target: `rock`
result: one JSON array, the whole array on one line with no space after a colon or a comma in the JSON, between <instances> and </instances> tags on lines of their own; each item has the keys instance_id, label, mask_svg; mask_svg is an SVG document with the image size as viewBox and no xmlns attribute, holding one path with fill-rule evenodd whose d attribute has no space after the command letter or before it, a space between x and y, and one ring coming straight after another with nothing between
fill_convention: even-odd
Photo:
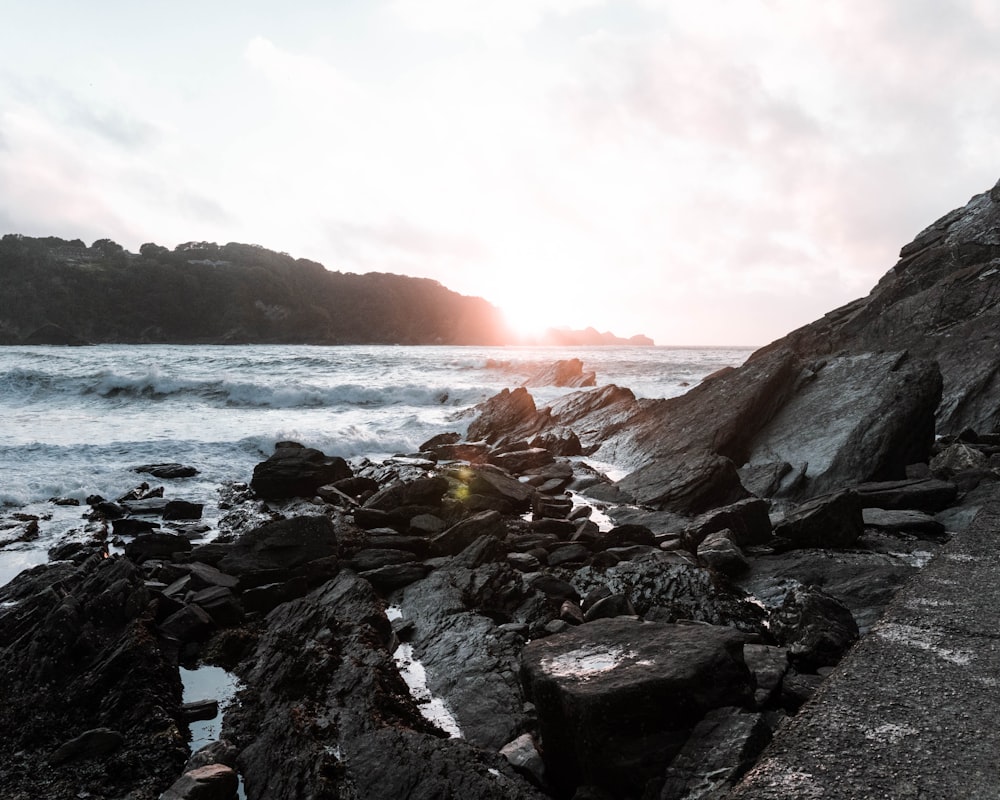
<instances>
[{"instance_id":1,"label":"rock","mask_svg":"<svg viewBox=\"0 0 1000 800\"><path fill-rule=\"evenodd\" d=\"M569 564L581 564L587 561L591 555L591 551L586 547L580 544L568 544L553 549L548 555L548 564L552 567L557 567Z\"/></svg>"},{"instance_id":2,"label":"rock","mask_svg":"<svg viewBox=\"0 0 1000 800\"><path fill-rule=\"evenodd\" d=\"M160 796L160 800L235 800L238 785L237 773L231 767L221 764L210 764L184 773L169 789Z\"/></svg>"},{"instance_id":3,"label":"rock","mask_svg":"<svg viewBox=\"0 0 1000 800\"><path fill-rule=\"evenodd\" d=\"M85 346L89 343L74 333L54 323L46 323L27 335L20 343L24 345Z\"/></svg>"},{"instance_id":4,"label":"rock","mask_svg":"<svg viewBox=\"0 0 1000 800\"><path fill-rule=\"evenodd\" d=\"M409 585L425 577L431 568L423 563L407 563L383 566L361 572L360 577L366 579L378 590L386 593Z\"/></svg>"},{"instance_id":5,"label":"rock","mask_svg":"<svg viewBox=\"0 0 1000 800\"><path fill-rule=\"evenodd\" d=\"M792 465L784 461L766 463L746 464L738 469L741 482L750 493L760 498L769 498L774 496L782 486L783 480L792 470Z\"/></svg>"},{"instance_id":6,"label":"rock","mask_svg":"<svg viewBox=\"0 0 1000 800\"><path fill-rule=\"evenodd\" d=\"M656 545L657 541L651 530L645 525L627 523L614 527L599 537L599 541L605 548L620 547L627 544Z\"/></svg>"},{"instance_id":7,"label":"rock","mask_svg":"<svg viewBox=\"0 0 1000 800\"><path fill-rule=\"evenodd\" d=\"M219 704L217 700L213 699L203 699L182 704L180 708L180 718L184 721L189 723L195 721L210 720L216 718L219 713Z\"/></svg>"},{"instance_id":8,"label":"rock","mask_svg":"<svg viewBox=\"0 0 1000 800\"><path fill-rule=\"evenodd\" d=\"M411 481L396 481L380 489L363 503L366 508L390 512L408 506L419 506L433 508L440 507L443 495L448 491L448 480L442 476L422 477Z\"/></svg>"},{"instance_id":9,"label":"rock","mask_svg":"<svg viewBox=\"0 0 1000 800\"><path fill-rule=\"evenodd\" d=\"M762 714L748 713L739 708L730 707L712 710L695 727L688 741L666 771L664 784L659 796L661 800L683 800L690 798L719 796L738 781L753 765L771 739L771 731Z\"/></svg>"},{"instance_id":10,"label":"rock","mask_svg":"<svg viewBox=\"0 0 1000 800\"><path fill-rule=\"evenodd\" d=\"M411 551L386 548L371 548L357 551L348 561L349 565L358 572L377 569L383 566L401 564L416 561L416 556Z\"/></svg>"},{"instance_id":11,"label":"rock","mask_svg":"<svg viewBox=\"0 0 1000 800\"><path fill-rule=\"evenodd\" d=\"M132 468L133 472L149 474L158 479L176 479L196 476L198 472L197 468L176 463L162 463L158 464L150 464L137 466Z\"/></svg>"},{"instance_id":12,"label":"rock","mask_svg":"<svg viewBox=\"0 0 1000 800\"><path fill-rule=\"evenodd\" d=\"M548 415L539 413L532 397L524 387L512 390L505 389L478 406L479 416L469 425L467 436L471 441L482 440L492 444L527 438L539 433Z\"/></svg>"},{"instance_id":13,"label":"rock","mask_svg":"<svg viewBox=\"0 0 1000 800\"><path fill-rule=\"evenodd\" d=\"M548 450L541 448L530 448L521 450L499 453L489 456L489 462L514 475L519 475L553 462L554 457Z\"/></svg>"},{"instance_id":14,"label":"rock","mask_svg":"<svg viewBox=\"0 0 1000 800\"><path fill-rule=\"evenodd\" d=\"M471 746L460 738L446 738L421 715L388 650L394 637L380 601L366 582L346 570L307 596L278 607L266 619L255 649L236 669L246 688L225 716L224 727L241 746L239 765L249 799L294 800L304 797L362 797L371 800L390 800L401 797L480 797L490 800L540 800L541 795L500 756Z\"/></svg>"},{"instance_id":15,"label":"rock","mask_svg":"<svg viewBox=\"0 0 1000 800\"><path fill-rule=\"evenodd\" d=\"M100 758L119 749L124 741L121 733L109 728L96 728L87 731L59 746L49 757L50 764L57 765L80 759L89 759Z\"/></svg>"},{"instance_id":16,"label":"rock","mask_svg":"<svg viewBox=\"0 0 1000 800\"><path fill-rule=\"evenodd\" d=\"M608 596L597 599L588 605L584 618L587 623L596 620L624 616L635 616L635 610L627 596L620 594L609 594Z\"/></svg>"},{"instance_id":17,"label":"rock","mask_svg":"<svg viewBox=\"0 0 1000 800\"><path fill-rule=\"evenodd\" d=\"M734 577L745 572L749 569L749 562L737 544L731 531L726 529L709 534L698 547L697 554L699 560L718 572L729 577Z\"/></svg>"},{"instance_id":18,"label":"rock","mask_svg":"<svg viewBox=\"0 0 1000 800\"><path fill-rule=\"evenodd\" d=\"M468 467L449 473L460 482L463 487L457 498L463 500L463 496L469 494L479 494L502 499L508 502L516 509L528 509L534 494L534 488L520 482L501 469L488 465Z\"/></svg>"},{"instance_id":19,"label":"rock","mask_svg":"<svg viewBox=\"0 0 1000 800\"><path fill-rule=\"evenodd\" d=\"M162 516L169 502L160 495L155 496L144 496L137 499L128 499L120 501L123 507L129 514L143 516Z\"/></svg>"},{"instance_id":20,"label":"rock","mask_svg":"<svg viewBox=\"0 0 1000 800\"><path fill-rule=\"evenodd\" d=\"M205 641L214 631L216 627L212 619L205 610L196 605L186 605L168 617L160 624L159 629L162 635L176 640L181 643Z\"/></svg>"},{"instance_id":21,"label":"rock","mask_svg":"<svg viewBox=\"0 0 1000 800\"><path fill-rule=\"evenodd\" d=\"M455 555L459 553L481 536L489 536L502 540L506 535L506 527L502 517L497 511L485 511L462 520L431 539L430 544L432 553L439 555Z\"/></svg>"},{"instance_id":22,"label":"rock","mask_svg":"<svg viewBox=\"0 0 1000 800\"><path fill-rule=\"evenodd\" d=\"M142 534L146 534L159 528L159 524L146 520L142 520L129 517L117 518L112 520L112 529L115 536L138 536Z\"/></svg>"},{"instance_id":23,"label":"rock","mask_svg":"<svg viewBox=\"0 0 1000 800\"><path fill-rule=\"evenodd\" d=\"M765 544L770 540L772 533L772 526L769 514L769 502L758 498L748 498L727 506L709 511L698 517L685 533L684 541L689 550L696 551L702 540L711 533L724 530L729 530L736 545L742 546Z\"/></svg>"},{"instance_id":24,"label":"rock","mask_svg":"<svg viewBox=\"0 0 1000 800\"><path fill-rule=\"evenodd\" d=\"M862 511L865 527L873 527L895 532L906 533L922 538L938 539L945 535L945 526L933 517L920 511L906 510L885 510L877 508L867 508Z\"/></svg>"},{"instance_id":25,"label":"rock","mask_svg":"<svg viewBox=\"0 0 1000 800\"><path fill-rule=\"evenodd\" d=\"M794 713L813 696L823 682L823 677L816 674L803 674L792 670L786 676L782 683L781 690L781 701L784 708L791 713Z\"/></svg>"},{"instance_id":26,"label":"rock","mask_svg":"<svg viewBox=\"0 0 1000 800\"><path fill-rule=\"evenodd\" d=\"M744 645L743 652L745 662L755 678L755 707L760 708L765 707L775 699L783 679L789 668L788 649L781 647L749 643Z\"/></svg>"},{"instance_id":27,"label":"rock","mask_svg":"<svg viewBox=\"0 0 1000 800\"><path fill-rule=\"evenodd\" d=\"M507 561L515 569L521 572L535 572L540 568L541 564L538 558L528 553L512 552L507 555Z\"/></svg>"},{"instance_id":28,"label":"rock","mask_svg":"<svg viewBox=\"0 0 1000 800\"><path fill-rule=\"evenodd\" d=\"M599 620L526 645L522 654L521 673L525 688L537 708L546 776L558 793L569 796L578 784L593 784L614 792L615 796L640 796L647 781L660 777L664 765L678 752L694 725L712 708L752 702L752 678L742 660L743 635L729 628L643 623L623 617Z\"/></svg>"},{"instance_id":29,"label":"rock","mask_svg":"<svg viewBox=\"0 0 1000 800\"><path fill-rule=\"evenodd\" d=\"M834 494L814 499L793 509L774 528L774 534L797 547L850 547L864 531L864 525L860 501L856 492L844 490Z\"/></svg>"},{"instance_id":30,"label":"rock","mask_svg":"<svg viewBox=\"0 0 1000 800\"><path fill-rule=\"evenodd\" d=\"M962 472L986 468L988 464L988 458L979 449L960 442L951 445L930 460L930 469L935 476L940 479L949 479Z\"/></svg>"},{"instance_id":31,"label":"rock","mask_svg":"<svg viewBox=\"0 0 1000 800\"><path fill-rule=\"evenodd\" d=\"M343 458L327 456L318 450L289 442L277 444L274 454L254 468L251 487L258 496L269 499L284 499L294 497L313 497L321 486L352 477L351 469Z\"/></svg>"},{"instance_id":32,"label":"rock","mask_svg":"<svg viewBox=\"0 0 1000 800\"><path fill-rule=\"evenodd\" d=\"M810 497L853 483L904 478L906 465L927 459L934 437L934 413L941 396L941 375L936 363L917 360L901 352L844 355L812 363L794 394L754 437L747 463L807 462L806 481L801 491Z\"/></svg>"},{"instance_id":33,"label":"rock","mask_svg":"<svg viewBox=\"0 0 1000 800\"><path fill-rule=\"evenodd\" d=\"M530 778L539 786L543 786L545 782L544 765L542 758L531 734L525 733L502 747L499 752L511 765L514 769Z\"/></svg>"},{"instance_id":34,"label":"rock","mask_svg":"<svg viewBox=\"0 0 1000 800\"><path fill-rule=\"evenodd\" d=\"M864 483L854 487L859 496L863 508L877 508L895 510L911 509L928 512L939 512L951 505L957 498L957 487L952 483L931 478L926 479Z\"/></svg>"},{"instance_id":35,"label":"rock","mask_svg":"<svg viewBox=\"0 0 1000 800\"><path fill-rule=\"evenodd\" d=\"M409 519L409 532L419 536L431 536L441 532L448 527L447 523L439 517L432 514L419 514Z\"/></svg>"},{"instance_id":36,"label":"rock","mask_svg":"<svg viewBox=\"0 0 1000 800\"><path fill-rule=\"evenodd\" d=\"M583 454L583 448L578 436L572 429L557 426L546 430L532 438L530 442L530 448L542 448L556 456L578 456Z\"/></svg>"},{"instance_id":37,"label":"rock","mask_svg":"<svg viewBox=\"0 0 1000 800\"><path fill-rule=\"evenodd\" d=\"M655 459L617 482L618 488L632 497L639 504L686 514L696 514L711 508L733 503L748 496L740 481L734 465L729 459L703 451L696 453L685 453Z\"/></svg>"},{"instance_id":38,"label":"rock","mask_svg":"<svg viewBox=\"0 0 1000 800\"><path fill-rule=\"evenodd\" d=\"M336 530L328 516L302 516L268 523L243 534L231 546L228 553L219 561L218 567L221 571L238 576L255 571L281 569L294 569L303 570L308 563L336 556L338 543Z\"/></svg>"},{"instance_id":39,"label":"rock","mask_svg":"<svg viewBox=\"0 0 1000 800\"><path fill-rule=\"evenodd\" d=\"M192 543L183 536L167 533L144 533L139 535L125 546L125 556L137 563L153 558L168 558L175 553L186 553L192 550Z\"/></svg>"},{"instance_id":40,"label":"rock","mask_svg":"<svg viewBox=\"0 0 1000 800\"><path fill-rule=\"evenodd\" d=\"M842 603L818 587L797 587L791 590L778 610L772 615L770 629L778 641L788 648L790 660L800 670L811 671L819 667L836 665L844 654L859 637L858 627L849 609Z\"/></svg>"},{"instance_id":41,"label":"rock","mask_svg":"<svg viewBox=\"0 0 1000 800\"><path fill-rule=\"evenodd\" d=\"M216 568L202 562L196 562L185 566L186 572L189 579L190 588L196 591L205 588L216 586L234 589L238 584L238 579L231 575L225 574Z\"/></svg>"},{"instance_id":42,"label":"rock","mask_svg":"<svg viewBox=\"0 0 1000 800\"><path fill-rule=\"evenodd\" d=\"M203 508L203 504L195 503L179 500L168 501L163 510L163 520L196 520L202 518Z\"/></svg>"},{"instance_id":43,"label":"rock","mask_svg":"<svg viewBox=\"0 0 1000 800\"><path fill-rule=\"evenodd\" d=\"M549 386L582 388L596 386L596 373L592 371L584 372L582 361L576 357L557 361L550 365L538 370L521 385L527 387L540 387Z\"/></svg>"},{"instance_id":44,"label":"rock","mask_svg":"<svg viewBox=\"0 0 1000 800\"><path fill-rule=\"evenodd\" d=\"M190 598L190 602L197 605L206 612L218 628L235 626L242 623L244 615L242 606L230 589L219 586L213 586L198 591Z\"/></svg>"}]
</instances>

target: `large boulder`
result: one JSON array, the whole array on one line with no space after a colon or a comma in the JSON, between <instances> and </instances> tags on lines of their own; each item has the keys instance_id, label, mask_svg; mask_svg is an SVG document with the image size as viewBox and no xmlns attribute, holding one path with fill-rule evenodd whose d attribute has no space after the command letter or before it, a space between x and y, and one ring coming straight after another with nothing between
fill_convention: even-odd
<instances>
[{"instance_id":1,"label":"large boulder","mask_svg":"<svg viewBox=\"0 0 1000 800\"><path fill-rule=\"evenodd\" d=\"M802 504L790 511L774 527L775 536L785 540L793 546L809 548L838 548L851 546L864 532L864 523L860 500L856 492L849 490L842 490L831 495L820 497Z\"/></svg>"},{"instance_id":2,"label":"large boulder","mask_svg":"<svg viewBox=\"0 0 1000 800\"><path fill-rule=\"evenodd\" d=\"M315 448L308 448L293 442L282 442L277 445L274 453L265 461L258 464L254 469L251 487L259 496L268 499L284 499L294 497L313 497L320 487L352 476L352 471L344 459L334 456L328 456Z\"/></svg>"},{"instance_id":3,"label":"large boulder","mask_svg":"<svg viewBox=\"0 0 1000 800\"><path fill-rule=\"evenodd\" d=\"M620 796L641 796L648 780L657 780L699 720L714 707L750 705L753 695L752 678L741 656L746 636L726 627L645 623L623 617L597 620L527 645L522 654L521 673L525 688L537 707L546 775L558 792L569 795L577 784L593 784Z\"/></svg>"},{"instance_id":4,"label":"large boulder","mask_svg":"<svg viewBox=\"0 0 1000 800\"><path fill-rule=\"evenodd\" d=\"M541 387L548 386L581 388L586 387L592 387L596 385L596 373L592 371L584 371L582 361L576 357L557 361L538 370L521 384L526 387Z\"/></svg>"},{"instance_id":5,"label":"large boulder","mask_svg":"<svg viewBox=\"0 0 1000 800\"><path fill-rule=\"evenodd\" d=\"M493 444L530 438L539 432L544 426L548 417L547 413L539 412L530 393L523 386L513 390L505 389L478 406L479 416L469 425L467 437L470 441L483 440Z\"/></svg>"},{"instance_id":6,"label":"large boulder","mask_svg":"<svg viewBox=\"0 0 1000 800\"><path fill-rule=\"evenodd\" d=\"M617 482L618 488L634 498L636 503L679 513L696 514L708 509L733 503L748 496L748 492L743 488L733 462L726 458L706 451L680 453L655 459Z\"/></svg>"}]
</instances>

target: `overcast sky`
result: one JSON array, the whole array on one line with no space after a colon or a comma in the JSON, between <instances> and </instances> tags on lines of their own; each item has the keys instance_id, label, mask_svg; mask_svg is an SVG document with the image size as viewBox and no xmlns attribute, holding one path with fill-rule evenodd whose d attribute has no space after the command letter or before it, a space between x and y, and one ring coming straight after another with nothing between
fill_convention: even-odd
<instances>
[{"instance_id":1,"label":"overcast sky","mask_svg":"<svg viewBox=\"0 0 1000 800\"><path fill-rule=\"evenodd\" d=\"M170 247L189 240L252 242L350 272L387 271L434 278L458 292L485 296L522 326L566 325L653 336L659 344L763 344L868 291L920 229L1000 179L1000 5L993 0L607 0L403 0L92 2L0 0L0 232L116 240L132 251L148 240Z\"/></svg>"}]
</instances>

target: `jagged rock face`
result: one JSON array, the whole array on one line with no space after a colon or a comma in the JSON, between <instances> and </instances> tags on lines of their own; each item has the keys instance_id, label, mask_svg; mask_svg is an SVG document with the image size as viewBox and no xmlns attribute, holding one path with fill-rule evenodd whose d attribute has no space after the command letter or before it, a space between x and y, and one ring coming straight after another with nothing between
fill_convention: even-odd
<instances>
[{"instance_id":1,"label":"jagged rock face","mask_svg":"<svg viewBox=\"0 0 1000 800\"><path fill-rule=\"evenodd\" d=\"M916 357L938 360L943 378L944 393L938 413L938 433L957 433L969 427L981 432L1000 432L1000 340L995 333L1000 329L1000 181L991 191L973 197L965 207L952 211L929 226L900 251L900 260L880 281L867 297L857 300L790 334L754 356L759 357L777 348L790 348L802 354L853 353L878 350L907 350Z\"/></svg>"}]
</instances>

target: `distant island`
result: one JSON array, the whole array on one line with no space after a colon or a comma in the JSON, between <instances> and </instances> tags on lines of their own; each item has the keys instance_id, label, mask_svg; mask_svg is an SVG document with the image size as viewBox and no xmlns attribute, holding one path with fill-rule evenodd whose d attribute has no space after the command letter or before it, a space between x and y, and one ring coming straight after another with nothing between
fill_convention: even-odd
<instances>
[{"instance_id":1,"label":"distant island","mask_svg":"<svg viewBox=\"0 0 1000 800\"><path fill-rule=\"evenodd\" d=\"M482 298L461 295L432 280L385 273L353 274L327 270L322 264L246 243L187 242L170 249L153 243L143 244L136 255L110 239L101 239L88 246L81 240L6 234L0 240L0 345L117 343L226 344L255 343L312 344L491 345L528 344L569 345L653 345L649 337L622 338L590 328L583 331L553 329L540 339L527 342L510 330L500 310Z\"/></svg>"},{"instance_id":2,"label":"distant island","mask_svg":"<svg viewBox=\"0 0 1000 800\"><path fill-rule=\"evenodd\" d=\"M619 345L642 346L655 346L654 340L642 334L626 338L620 337L610 332L599 332L591 326L581 330L577 330L565 328L549 328L540 336L529 339L525 344L531 344L557 346L600 346Z\"/></svg>"}]
</instances>

